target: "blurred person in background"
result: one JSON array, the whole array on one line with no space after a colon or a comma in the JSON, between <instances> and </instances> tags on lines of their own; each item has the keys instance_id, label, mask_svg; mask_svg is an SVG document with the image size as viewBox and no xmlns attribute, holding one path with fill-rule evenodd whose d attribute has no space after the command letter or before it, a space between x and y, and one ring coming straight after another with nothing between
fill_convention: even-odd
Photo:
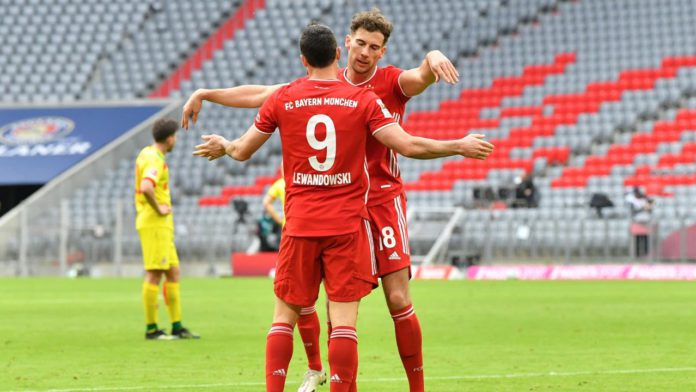
<instances>
[{"instance_id":1,"label":"blurred person in background","mask_svg":"<svg viewBox=\"0 0 696 392\"><path fill-rule=\"evenodd\" d=\"M513 205L514 207L529 208L537 208L539 196L535 185L531 173L526 173L521 177L517 177L515 180L516 185L515 192L515 201Z\"/></svg>"},{"instance_id":2,"label":"blurred person in background","mask_svg":"<svg viewBox=\"0 0 696 392\"><path fill-rule=\"evenodd\" d=\"M653 200L647 197L637 185L633 190L627 193L624 199L631 212L632 223L631 226L631 233L634 237L635 249L635 253L636 257L643 257L647 255L649 251L649 239Z\"/></svg>"}]
</instances>

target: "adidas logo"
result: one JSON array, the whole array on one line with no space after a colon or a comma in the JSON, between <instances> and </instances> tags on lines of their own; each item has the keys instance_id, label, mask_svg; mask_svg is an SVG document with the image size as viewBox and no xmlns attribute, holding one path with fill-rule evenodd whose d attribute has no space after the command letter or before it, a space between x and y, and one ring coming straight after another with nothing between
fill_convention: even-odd
<instances>
[{"instance_id":1,"label":"adidas logo","mask_svg":"<svg viewBox=\"0 0 696 392\"><path fill-rule=\"evenodd\" d=\"M335 374L331 376L330 381L332 383L343 383L343 382L338 375L339 374Z\"/></svg>"},{"instance_id":2,"label":"adidas logo","mask_svg":"<svg viewBox=\"0 0 696 392\"><path fill-rule=\"evenodd\" d=\"M274 376L278 376L285 377L286 375L286 373L285 369L277 369L279 370L275 370L272 374Z\"/></svg>"},{"instance_id":3,"label":"adidas logo","mask_svg":"<svg viewBox=\"0 0 696 392\"><path fill-rule=\"evenodd\" d=\"M306 343L304 343L304 347L311 347L314 345L310 342Z\"/></svg>"},{"instance_id":4,"label":"adidas logo","mask_svg":"<svg viewBox=\"0 0 696 392\"><path fill-rule=\"evenodd\" d=\"M417 367L413 369L413 372L423 372L423 367Z\"/></svg>"},{"instance_id":5,"label":"adidas logo","mask_svg":"<svg viewBox=\"0 0 696 392\"><path fill-rule=\"evenodd\" d=\"M401 260L401 258L397 252L395 250L389 257L388 259L391 260Z\"/></svg>"}]
</instances>

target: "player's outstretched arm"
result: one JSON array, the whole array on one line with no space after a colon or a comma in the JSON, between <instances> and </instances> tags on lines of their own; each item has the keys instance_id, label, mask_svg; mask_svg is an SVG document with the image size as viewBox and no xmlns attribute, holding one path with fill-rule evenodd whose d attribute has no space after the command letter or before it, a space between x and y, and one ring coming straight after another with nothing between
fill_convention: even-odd
<instances>
[{"instance_id":1,"label":"player's outstretched arm","mask_svg":"<svg viewBox=\"0 0 696 392\"><path fill-rule=\"evenodd\" d=\"M205 142L194 147L193 155L206 158L210 161L217 159L225 155L227 155L236 160L241 161L245 161L251 158L256 151L270 138L271 134L265 133L258 130L253 124L244 135L237 139L230 141L219 135L203 135L202 138Z\"/></svg>"},{"instance_id":2,"label":"player's outstretched arm","mask_svg":"<svg viewBox=\"0 0 696 392\"><path fill-rule=\"evenodd\" d=\"M438 140L412 136L405 131L397 124L391 124L377 131L374 135L381 143L404 156L416 159L432 159L456 155L460 155L466 157L475 159L484 160L493 152L494 146L490 143L484 140L485 136L480 134L474 134L468 135L460 139L450 140Z\"/></svg>"},{"instance_id":3,"label":"player's outstretched arm","mask_svg":"<svg viewBox=\"0 0 696 392\"><path fill-rule=\"evenodd\" d=\"M419 67L407 70L402 73L399 78L399 83L404 93L408 96L415 96L420 94L428 88L432 84L442 79L449 84L453 84L459 82L459 73L449 59L441 52L437 50L433 50L426 55Z\"/></svg>"},{"instance_id":4,"label":"player's outstretched arm","mask_svg":"<svg viewBox=\"0 0 696 392\"><path fill-rule=\"evenodd\" d=\"M283 84L269 86L261 85L245 85L222 89L198 89L191 95L183 107L181 125L184 129L189 129L189 119L195 124L198 118L198 115L202 108L203 101L207 101L226 106L240 108L257 108L261 106L269 96Z\"/></svg>"}]
</instances>

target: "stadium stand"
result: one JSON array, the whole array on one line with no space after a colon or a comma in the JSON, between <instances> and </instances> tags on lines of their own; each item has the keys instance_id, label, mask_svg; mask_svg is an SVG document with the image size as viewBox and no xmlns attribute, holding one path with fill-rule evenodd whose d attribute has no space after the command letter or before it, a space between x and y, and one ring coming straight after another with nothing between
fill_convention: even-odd
<instances>
[{"instance_id":1,"label":"stadium stand","mask_svg":"<svg viewBox=\"0 0 696 392\"><path fill-rule=\"evenodd\" d=\"M576 0L494 0L421 2L412 0L378 2L381 9L396 25L384 62L406 68L418 65L427 50L438 48L453 59L462 77L458 85L438 84L411 101L404 128L416 134L447 138L469 132L484 133L498 146L493 158L483 162L455 159L433 161L399 160L413 210L430 206L467 207L449 243L451 253L478 254L494 260L523 257L548 259L630 257L630 214L622 199L632 186L642 186L655 200L658 240L696 220L696 54L696 19L690 0ZM373 6L373 1L279 0L226 2L151 1L141 2L121 0L105 5L96 2L56 1L46 3L33 0L30 7L9 6L6 18L50 23L1 23L0 32L9 42L0 53L0 63L12 70L0 76L0 88L10 101L97 99L122 99L167 93L173 98L185 98L198 88L285 82L304 74L296 55L297 37L305 23L316 19L332 26L341 38L353 13ZM217 132L229 138L240 135L253 120L254 110L233 110L206 104L194 130L182 133L170 159L177 229L188 234L177 238L183 258L203 259L245 250L253 236L254 217L260 215L263 190L276 175L280 157L279 138L275 138L250 162L243 165L225 158L214 164L189 156L202 133ZM118 168L76 192L70 200L73 226L113 225L113 214L100 213L119 200L125 200L126 223L135 215L130 202L134 156L121 161ZM532 172L540 197L539 209L490 209L481 194L489 190L495 200L524 172ZM424 252L447 223L447 217L421 214L412 223L411 245ZM614 203L601 220L588 205L594 193L605 193ZM230 201L246 200L249 210L248 223L242 223ZM124 248L135 258L140 249L133 230L124 237ZM107 258L111 248L107 240L75 244L75 248L96 247ZM45 219L58 219L55 211ZM83 59L76 66L75 53Z\"/></svg>"}]
</instances>

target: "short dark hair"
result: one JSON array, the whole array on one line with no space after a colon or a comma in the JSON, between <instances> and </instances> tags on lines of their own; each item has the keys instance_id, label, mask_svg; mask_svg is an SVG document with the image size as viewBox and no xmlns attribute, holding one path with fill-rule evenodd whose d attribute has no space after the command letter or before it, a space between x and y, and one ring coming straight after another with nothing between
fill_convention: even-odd
<instances>
[{"instance_id":1,"label":"short dark hair","mask_svg":"<svg viewBox=\"0 0 696 392\"><path fill-rule=\"evenodd\" d=\"M152 134L155 141L159 143L163 142L169 137L175 134L179 130L179 125L177 121L170 119L163 118L157 120L154 125L152 130Z\"/></svg>"},{"instance_id":2,"label":"short dark hair","mask_svg":"<svg viewBox=\"0 0 696 392\"><path fill-rule=\"evenodd\" d=\"M300 47L301 53L312 67L323 68L328 66L335 61L336 57L337 42L333 31L327 26L316 23L310 23L303 31L300 40Z\"/></svg>"},{"instance_id":3,"label":"short dark hair","mask_svg":"<svg viewBox=\"0 0 696 392\"><path fill-rule=\"evenodd\" d=\"M393 30L393 25L382 13L379 8L375 7L369 11L365 11L357 13L354 15L351 21L351 34L354 34L358 29L362 28L369 32L380 32L384 37L383 45L385 46Z\"/></svg>"}]
</instances>

